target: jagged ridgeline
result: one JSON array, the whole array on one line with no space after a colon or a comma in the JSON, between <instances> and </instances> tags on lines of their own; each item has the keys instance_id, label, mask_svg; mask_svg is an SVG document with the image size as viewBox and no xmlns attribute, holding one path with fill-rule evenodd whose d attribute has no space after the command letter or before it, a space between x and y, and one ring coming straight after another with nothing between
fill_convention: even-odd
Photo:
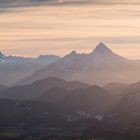
<instances>
[{"instance_id":1,"label":"jagged ridgeline","mask_svg":"<svg viewBox=\"0 0 140 140\"><path fill-rule=\"evenodd\" d=\"M28 84L40 79L44 79L42 78L47 77L53 76L65 79L66 80L76 80L87 83L91 84L104 85L111 82L118 82L127 83L132 83L138 81L139 81L139 77L138 77L140 69L140 63L137 61L128 59L118 55L111 51L105 44L101 43L96 46L96 47L91 53L87 54L79 54L74 51L55 62L47 66L40 70L35 71L34 73L17 83L22 85L24 84Z\"/></svg>"},{"instance_id":2,"label":"jagged ridgeline","mask_svg":"<svg viewBox=\"0 0 140 140\"><path fill-rule=\"evenodd\" d=\"M128 84L128 83L132 83L138 81L139 81L139 77L138 77L140 69L140 65L139 61L131 60L118 55L111 51L105 44L101 43L96 46L96 47L91 53L87 54L80 54L75 51L73 51L69 54L61 58L61 57L53 55L42 55L36 58L26 58L11 56L5 56L4 54L0 53L0 70L1 68L0 75L1 79L0 80L0 84L3 85L7 86L15 84L22 85L26 84L30 84L38 80L44 79L44 78L53 76L65 79L66 80L70 80L74 81L75 80L83 82L90 84L104 85L111 82L120 82Z\"/></svg>"}]
</instances>

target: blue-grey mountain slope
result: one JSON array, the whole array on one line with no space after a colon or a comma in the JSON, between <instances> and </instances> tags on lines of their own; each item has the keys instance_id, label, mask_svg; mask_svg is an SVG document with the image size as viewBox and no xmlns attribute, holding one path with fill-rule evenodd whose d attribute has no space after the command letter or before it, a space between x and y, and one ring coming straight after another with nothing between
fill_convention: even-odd
<instances>
[{"instance_id":1,"label":"blue-grey mountain slope","mask_svg":"<svg viewBox=\"0 0 140 140\"><path fill-rule=\"evenodd\" d=\"M58 60L59 58L58 56L50 55L43 55L36 58L27 58L11 56L7 56L2 53L0 53L0 84L8 86L10 86L14 84L18 81L31 74L35 71L43 68L47 66L47 65L52 63Z\"/></svg>"},{"instance_id":2,"label":"blue-grey mountain slope","mask_svg":"<svg viewBox=\"0 0 140 140\"><path fill-rule=\"evenodd\" d=\"M75 80L87 83L100 85L104 85L108 83L116 82L129 83L133 83L140 80L139 79L140 64L139 64L132 60L127 59L118 55L113 52L102 43L100 43L93 52L92 52L88 54L78 54L74 51L60 59L60 60L49 65L43 69L37 71L31 75L20 82L19 84L26 84L31 83L37 80L42 79L46 77L54 76L62 78L66 80Z\"/></svg>"}]
</instances>

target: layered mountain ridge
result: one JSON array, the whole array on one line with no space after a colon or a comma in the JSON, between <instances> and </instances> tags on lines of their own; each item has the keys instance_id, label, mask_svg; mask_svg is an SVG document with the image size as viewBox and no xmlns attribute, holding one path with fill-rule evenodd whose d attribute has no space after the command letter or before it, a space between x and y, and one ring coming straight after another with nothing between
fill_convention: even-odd
<instances>
[{"instance_id":1,"label":"layered mountain ridge","mask_svg":"<svg viewBox=\"0 0 140 140\"><path fill-rule=\"evenodd\" d=\"M37 71L28 77L22 80L19 84L28 84L40 79L47 77L53 76L65 79L66 80L75 80L87 83L94 85L95 84L100 85L104 85L111 82L116 82L129 83L133 83L139 80L138 74L140 70L140 66L136 61L125 58L116 54L109 49L105 44L101 43L96 46L95 50L88 54L79 54L74 51L55 62L42 69L38 71Z\"/></svg>"},{"instance_id":2,"label":"layered mountain ridge","mask_svg":"<svg viewBox=\"0 0 140 140\"><path fill-rule=\"evenodd\" d=\"M9 55L10 56L4 55L1 51L0 54L0 84L8 86L10 86L14 84L18 81L28 76L34 72L35 71L39 69L41 69L59 59L60 58L59 56L51 55L42 55L35 58L30 58L20 57Z\"/></svg>"}]
</instances>

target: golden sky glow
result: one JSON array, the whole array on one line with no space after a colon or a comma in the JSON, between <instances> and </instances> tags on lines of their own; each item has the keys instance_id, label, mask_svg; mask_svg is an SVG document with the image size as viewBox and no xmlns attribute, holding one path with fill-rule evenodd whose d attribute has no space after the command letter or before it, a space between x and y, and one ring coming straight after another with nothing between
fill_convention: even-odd
<instances>
[{"instance_id":1,"label":"golden sky glow","mask_svg":"<svg viewBox=\"0 0 140 140\"><path fill-rule=\"evenodd\" d=\"M124 4L87 4L82 5L66 5L60 6L54 5L23 8L16 8L9 11L0 13L0 50L7 54L10 54L24 56L36 56L42 54L50 54L63 55L73 50L80 52L89 52L93 50L96 45L100 42L104 42L112 49L119 54L129 58L133 58L136 59L140 58L140 4L132 4L130 3L126 5Z\"/></svg>"}]
</instances>

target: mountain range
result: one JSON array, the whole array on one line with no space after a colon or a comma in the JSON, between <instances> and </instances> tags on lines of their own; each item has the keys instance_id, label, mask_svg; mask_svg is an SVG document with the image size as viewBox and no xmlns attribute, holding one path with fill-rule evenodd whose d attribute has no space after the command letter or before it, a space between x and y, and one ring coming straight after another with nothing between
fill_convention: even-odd
<instances>
[{"instance_id":1,"label":"mountain range","mask_svg":"<svg viewBox=\"0 0 140 140\"><path fill-rule=\"evenodd\" d=\"M54 77L49 77L44 79L40 80L28 85L19 86L15 86L10 88L6 88L5 90L0 91L0 97L1 99L5 99L19 101L26 101L24 100L31 101L36 101L43 102L49 104L53 106L57 106L57 107L65 112L75 114L75 113L82 114L85 116L97 116L102 115L100 116L105 116L106 113L111 110L113 106L115 106L118 101L119 98L115 95L111 93L103 88L95 85L93 86L81 82L75 81L66 81L62 79Z\"/></svg>"},{"instance_id":2,"label":"mountain range","mask_svg":"<svg viewBox=\"0 0 140 140\"><path fill-rule=\"evenodd\" d=\"M77 115L85 118L89 118L93 117L100 121L106 119L115 124L119 124L121 128L123 124L124 126L129 125L127 124L133 125L140 124L139 119L140 113L139 115L140 95L140 82L135 83L126 85L127 84L115 83L110 83L103 87L101 87L94 85L94 86L80 82L76 81L66 81L62 79L54 77L49 77L35 82L31 84L27 85L20 86L16 86L9 88L0 86L0 98L1 98L0 102L3 104L11 102L12 103L17 104L15 107L12 105L13 110L18 109L28 109L26 110L22 110L25 114L28 112L32 112L29 106L33 104L33 108L37 107L41 105L46 106L50 105L56 107L61 110L61 114L62 114L66 117L67 115L69 121L72 121L73 119L77 119ZM20 105L22 103L25 105ZM32 110L36 112L35 109Z\"/></svg>"},{"instance_id":3,"label":"mountain range","mask_svg":"<svg viewBox=\"0 0 140 140\"><path fill-rule=\"evenodd\" d=\"M91 53L87 54L79 54L74 51L55 62L49 65L42 69L36 71L32 74L21 81L17 83L21 85L25 84L29 84L34 82L37 80L42 79L45 77L49 77L53 76L61 78L72 81L74 80L83 82L88 83L94 85L94 84L99 85L105 85L108 83L117 82L119 83L120 81L125 84L138 82L139 80L140 63L138 63L138 61L128 59L118 55L111 51L105 44L101 43L96 46L96 48Z\"/></svg>"},{"instance_id":4,"label":"mountain range","mask_svg":"<svg viewBox=\"0 0 140 140\"><path fill-rule=\"evenodd\" d=\"M111 111L114 107L115 109L115 114L122 112L119 110L123 110L124 112L128 111L129 114L130 105L131 107L132 105L133 112L136 108L135 107L139 108L140 100L140 82L139 82L132 84L111 83L101 87L94 85L94 86L80 82L76 81L66 81L62 79L54 77L50 77L43 79L27 85L16 86L9 88L8 87L0 86L0 98L2 99L15 100L31 100L45 102L52 105L56 106L60 108L66 112L84 112L94 115L104 115L109 111Z\"/></svg>"},{"instance_id":5,"label":"mountain range","mask_svg":"<svg viewBox=\"0 0 140 140\"><path fill-rule=\"evenodd\" d=\"M28 58L11 56L7 56L2 53L0 53L0 83L1 85L10 86L14 84L21 85L27 84L31 84L36 81L39 80L43 79L47 77L57 77L70 81L79 81L93 85L98 85L102 86L107 84L110 83L121 83L119 82L126 84L134 83L138 81L139 81L139 77L138 77L140 69L140 64L138 60L131 60L118 55L110 50L105 44L101 43L96 46L96 47L91 53L85 54L80 54L75 51L73 51L67 55L63 57L61 57L53 55L40 55L39 57L35 58Z\"/></svg>"},{"instance_id":6,"label":"mountain range","mask_svg":"<svg viewBox=\"0 0 140 140\"><path fill-rule=\"evenodd\" d=\"M110 113L111 113L111 117L109 117L109 119L114 121L114 124L120 125L119 126L122 130L120 131L125 131L122 129L126 129L139 132L140 120L140 110L139 112L140 106L140 82L137 82L137 83L129 85L128 88L125 89L122 95L123 95L121 99L112 110Z\"/></svg>"},{"instance_id":7,"label":"mountain range","mask_svg":"<svg viewBox=\"0 0 140 140\"><path fill-rule=\"evenodd\" d=\"M0 92L0 98L3 98L17 100L34 100L39 98L43 94L49 90L56 87L59 88L63 88L69 91L79 88L84 88L90 86L87 84L76 81L74 81L68 82L62 79L54 77L49 77L41 80L39 80L31 84L27 85L20 86L16 86L9 88L7 88L7 89Z\"/></svg>"},{"instance_id":8,"label":"mountain range","mask_svg":"<svg viewBox=\"0 0 140 140\"><path fill-rule=\"evenodd\" d=\"M130 84L114 83L110 83L102 87L95 85L91 85L76 81L66 81L62 79L55 77L48 77L43 79L36 81L34 83L26 85L15 86L8 88L9 87L0 86L0 113L1 111L0 120L1 129L5 128L6 130L10 128L16 130L16 132L19 127L22 130L29 128L34 132L42 132L43 129L45 133L47 132L53 134L60 134L60 130L67 135L72 133L75 137L74 131L83 135L86 133L95 137L96 133L97 137L107 135L111 137L121 135L125 133L127 135L132 133L135 135L139 134L139 127L140 123L139 119L140 115L139 111L140 99L140 82ZM88 133L91 132L91 134Z\"/></svg>"},{"instance_id":9,"label":"mountain range","mask_svg":"<svg viewBox=\"0 0 140 140\"><path fill-rule=\"evenodd\" d=\"M57 61L60 57L52 55L42 55L36 58L28 58L12 56L11 55L9 56L4 55L1 51L0 53L0 84L8 86L10 86L14 84L18 81L31 74L35 71L39 69L43 68L49 64L55 62L53 61Z\"/></svg>"},{"instance_id":10,"label":"mountain range","mask_svg":"<svg viewBox=\"0 0 140 140\"><path fill-rule=\"evenodd\" d=\"M3 63L1 64L6 63L27 63L25 62L30 63L40 63L44 62L44 64L49 64L55 61L60 58L59 56L51 55L41 55L35 58L32 58L20 57L9 55L8 56L3 54L4 53L0 52L0 63Z\"/></svg>"}]
</instances>

